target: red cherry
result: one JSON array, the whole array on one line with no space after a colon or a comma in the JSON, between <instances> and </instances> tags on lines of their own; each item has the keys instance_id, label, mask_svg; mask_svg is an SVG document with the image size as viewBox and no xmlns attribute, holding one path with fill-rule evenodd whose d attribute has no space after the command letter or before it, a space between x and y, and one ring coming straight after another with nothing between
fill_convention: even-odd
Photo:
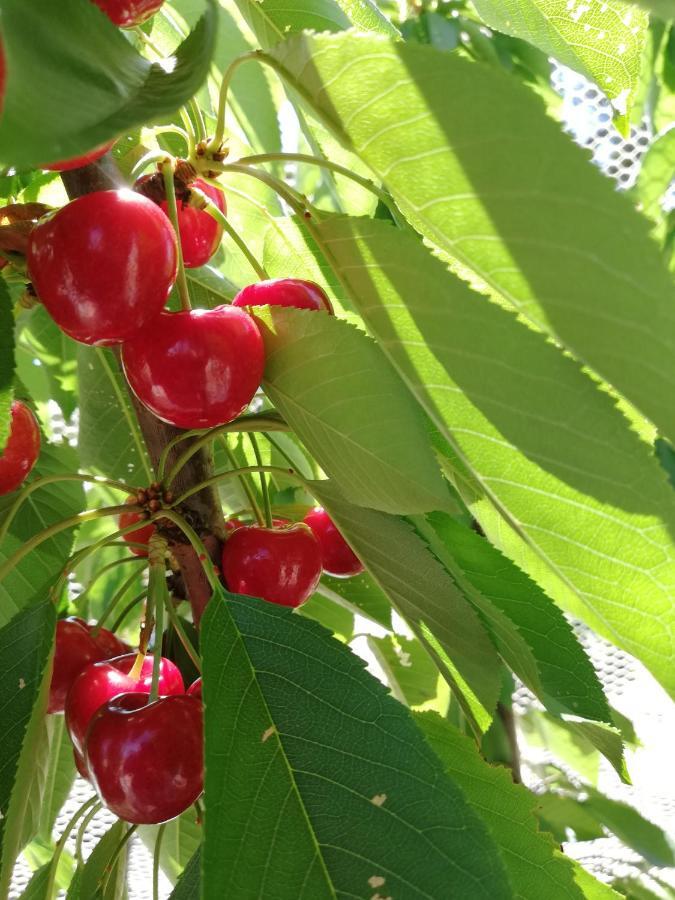
<instances>
[{"instance_id":1,"label":"red cherry","mask_svg":"<svg viewBox=\"0 0 675 900\"><path fill-rule=\"evenodd\" d=\"M311 530L305 524L296 524L285 527L271 529L256 525L239 528L230 535L223 548L222 567L227 586L232 592L257 597L286 606L297 607L310 597L319 581L322 568L320 547Z\"/></svg>"},{"instance_id":2,"label":"red cherry","mask_svg":"<svg viewBox=\"0 0 675 900\"><path fill-rule=\"evenodd\" d=\"M213 217L203 210L198 209L178 201L178 221L184 265L188 268L195 268L205 265L217 250L222 238L223 228ZM223 191L197 178L192 184L211 199L223 213L226 213L226 205ZM168 217L168 203L164 199L159 205ZM151 176L142 176L136 184L141 184Z\"/></svg>"},{"instance_id":3,"label":"red cherry","mask_svg":"<svg viewBox=\"0 0 675 900\"><path fill-rule=\"evenodd\" d=\"M48 713L63 713L68 692L74 681L84 668L94 662L98 662L102 657L101 651L92 638L86 625L80 618L58 620L56 627L55 645L53 667L48 700Z\"/></svg>"},{"instance_id":4,"label":"red cherry","mask_svg":"<svg viewBox=\"0 0 675 900\"><path fill-rule=\"evenodd\" d=\"M139 543L147 546L155 530L154 524L144 524L141 528L127 533L123 535L124 540L133 543ZM124 528L139 522L145 522L144 516L137 512L125 512L120 515L118 521L120 528ZM139 548L131 547L132 553L140 557L147 557L147 551ZM132 504L136 502L135 498L131 497L126 502Z\"/></svg>"},{"instance_id":5,"label":"red cherry","mask_svg":"<svg viewBox=\"0 0 675 900\"><path fill-rule=\"evenodd\" d=\"M233 517L225 521L225 531L229 534L242 527L245 527L245 523L237 517Z\"/></svg>"},{"instance_id":6,"label":"red cherry","mask_svg":"<svg viewBox=\"0 0 675 900\"><path fill-rule=\"evenodd\" d=\"M149 704L146 696L136 693L125 693L101 707L91 722L86 743L86 762L96 791L106 806L121 819L134 824L157 824L175 818L195 802L203 790L203 765L202 704L198 698L186 695L165 697Z\"/></svg>"},{"instance_id":7,"label":"red cherry","mask_svg":"<svg viewBox=\"0 0 675 900\"><path fill-rule=\"evenodd\" d=\"M41 168L47 170L61 172L79 168L94 162L101 158L113 145L115 141L110 141L80 156L65 160L42 165Z\"/></svg>"},{"instance_id":8,"label":"red cherry","mask_svg":"<svg viewBox=\"0 0 675 900\"><path fill-rule=\"evenodd\" d=\"M67 697L65 708L67 728L74 745L78 751L83 752L84 742L89 724L95 712L106 702L121 693L130 692L150 694L153 666L153 656L147 656L143 663L140 678L136 680L128 676L136 660L136 653L130 653L107 661L91 664L82 670L73 682ZM170 660L162 658L160 669L159 690L160 695L172 695L184 693L184 684L179 670Z\"/></svg>"},{"instance_id":9,"label":"red cherry","mask_svg":"<svg viewBox=\"0 0 675 900\"><path fill-rule=\"evenodd\" d=\"M252 306L263 305L292 307L323 311L333 314L333 307L330 300L322 288L314 282L298 279L289 278L266 280L251 284L242 289L235 297L231 304L235 306Z\"/></svg>"},{"instance_id":10,"label":"red cherry","mask_svg":"<svg viewBox=\"0 0 675 900\"><path fill-rule=\"evenodd\" d=\"M87 765L83 756L73 747L73 754L77 770L83 779L90 780L90 776L88 770Z\"/></svg>"},{"instance_id":11,"label":"red cherry","mask_svg":"<svg viewBox=\"0 0 675 900\"><path fill-rule=\"evenodd\" d=\"M94 192L75 199L50 217L43 219L32 231L29 240L27 258L29 274L38 295L57 325L74 339L87 344L109 344L124 341L161 312L175 279L177 262L175 237L170 221L152 201L128 190Z\"/></svg>"},{"instance_id":12,"label":"red cherry","mask_svg":"<svg viewBox=\"0 0 675 900\"><path fill-rule=\"evenodd\" d=\"M90 633L90 635L101 653L101 660L106 660L129 653L130 649L129 645L125 642L121 640L112 632L102 626L94 635L92 631L96 626L87 624L86 626Z\"/></svg>"},{"instance_id":13,"label":"red cherry","mask_svg":"<svg viewBox=\"0 0 675 900\"><path fill-rule=\"evenodd\" d=\"M329 574L341 577L353 576L361 573L364 567L347 543L326 511L320 507L315 507L305 517L303 521L311 529L320 545L322 555L324 571Z\"/></svg>"},{"instance_id":14,"label":"red cherry","mask_svg":"<svg viewBox=\"0 0 675 900\"><path fill-rule=\"evenodd\" d=\"M96 4L110 19L116 26L128 28L141 24L158 11L165 0L93 0Z\"/></svg>"},{"instance_id":15,"label":"red cherry","mask_svg":"<svg viewBox=\"0 0 675 900\"><path fill-rule=\"evenodd\" d=\"M19 401L13 401L11 405L10 414L9 436L4 449L0 454L0 496L13 491L22 484L34 466L40 451L40 433L37 421L33 413L26 405Z\"/></svg>"},{"instance_id":16,"label":"red cherry","mask_svg":"<svg viewBox=\"0 0 675 900\"><path fill-rule=\"evenodd\" d=\"M171 313L165 312L122 346L122 362L129 384L139 400L159 418L180 428L189 429L211 427L229 422L241 413L251 401L261 381L264 367L264 350L262 338L254 320L244 311L227 305L210 310L201 309Z\"/></svg>"},{"instance_id":17,"label":"red cherry","mask_svg":"<svg viewBox=\"0 0 675 900\"><path fill-rule=\"evenodd\" d=\"M203 678L199 677L190 685L186 692L189 695L199 697L197 698L202 699L202 679Z\"/></svg>"}]
</instances>

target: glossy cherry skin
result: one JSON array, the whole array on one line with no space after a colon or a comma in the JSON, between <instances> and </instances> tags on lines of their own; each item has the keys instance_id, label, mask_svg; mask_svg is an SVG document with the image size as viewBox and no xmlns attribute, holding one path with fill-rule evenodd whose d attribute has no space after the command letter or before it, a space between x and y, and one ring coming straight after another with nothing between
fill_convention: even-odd
<instances>
[{"instance_id":1,"label":"glossy cherry skin","mask_svg":"<svg viewBox=\"0 0 675 900\"><path fill-rule=\"evenodd\" d=\"M48 713L60 713L64 711L67 694L74 681L86 666L103 659L102 651L91 636L85 623L81 619L70 618L57 621L53 666L47 709Z\"/></svg>"},{"instance_id":2,"label":"glossy cherry skin","mask_svg":"<svg viewBox=\"0 0 675 900\"><path fill-rule=\"evenodd\" d=\"M271 529L256 525L239 528L229 536L223 548L222 569L228 589L233 592L261 598L284 606L297 607L307 600L315 590L321 576L322 564L320 547L311 530L305 524L295 524L285 527Z\"/></svg>"},{"instance_id":3,"label":"glossy cherry skin","mask_svg":"<svg viewBox=\"0 0 675 900\"><path fill-rule=\"evenodd\" d=\"M143 544L147 546L155 530L154 524L145 524L138 529L127 533L123 535L124 540L128 542ZM129 512L120 514L118 521L120 528L124 528L136 523L146 522L142 514L135 512ZM140 548L131 547L131 552L140 557L147 557L147 551ZM129 498L128 503L136 503L135 498Z\"/></svg>"},{"instance_id":4,"label":"glossy cherry skin","mask_svg":"<svg viewBox=\"0 0 675 900\"><path fill-rule=\"evenodd\" d=\"M199 697L197 698L202 699L202 679L203 678L199 677L190 685L186 692L189 695Z\"/></svg>"},{"instance_id":5,"label":"glossy cherry skin","mask_svg":"<svg viewBox=\"0 0 675 900\"><path fill-rule=\"evenodd\" d=\"M252 306L263 305L292 307L315 310L319 310L333 314L332 303L322 288L314 282L291 278L265 280L246 286L235 297L231 304L235 306Z\"/></svg>"},{"instance_id":6,"label":"glossy cherry skin","mask_svg":"<svg viewBox=\"0 0 675 900\"><path fill-rule=\"evenodd\" d=\"M121 693L130 692L150 694L153 665L153 656L147 656L143 664L140 678L136 681L128 675L136 659L136 653L130 653L110 660L91 664L82 670L72 684L66 700L65 710L67 728L75 748L82 753L88 726L95 712L106 702ZM159 690L160 695L172 695L184 693L184 683L179 670L170 660L162 658L160 669Z\"/></svg>"},{"instance_id":7,"label":"glossy cherry skin","mask_svg":"<svg viewBox=\"0 0 675 900\"><path fill-rule=\"evenodd\" d=\"M13 491L21 485L28 475L37 461L40 450L40 430L35 416L27 406L19 401L12 401L10 413L9 436L4 448L0 453L0 495L6 494Z\"/></svg>"},{"instance_id":8,"label":"glossy cherry skin","mask_svg":"<svg viewBox=\"0 0 675 900\"><path fill-rule=\"evenodd\" d=\"M32 231L29 240L27 258L29 274L37 294L58 326L74 339L86 344L106 345L126 340L161 312L176 277L177 256L175 236L171 224L159 207L147 198L128 190L94 192L77 198L50 217L43 219Z\"/></svg>"},{"instance_id":9,"label":"glossy cherry skin","mask_svg":"<svg viewBox=\"0 0 675 900\"><path fill-rule=\"evenodd\" d=\"M100 628L94 634L95 626L87 624L86 627L99 650L101 654L101 660L106 660L129 653L130 649L129 645L125 642L121 640L112 632L105 628Z\"/></svg>"},{"instance_id":10,"label":"glossy cherry skin","mask_svg":"<svg viewBox=\"0 0 675 900\"><path fill-rule=\"evenodd\" d=\"M261 335L253 319L243 310L226 305L210 310L201 309L171 313L165 312L122 346L122 362L129 384L140 401L162 420L183 429L212 427L232 421L248 406L261 381L264 367L264 349Z\"/></svg>"},{"instance_id":11,"label":"glossy cherry skin","mask_svg":"<svg viewBox=\"0 0 675 900\"><path fill-rule=\"evenodd\" d=\"M175 818L195 802L203 790L203 743L202 704L199 698L187 695L164 697L150 703L144 694L126 693L108 702L98 710L91 723L87 737L85 758L92 782L103 803L121 819L134 824L157 824Z\"/></svg>"},{"instance_id":12,"label":"glossy cherry skin","mask_svg":"<svg viewBox=\"0 0 675 900\"><path fill-rule=\"evenodd\" d=\"M116 26L127 28L141 24L159 10L165 0L94 0L95 4L105 13Z\"/></svg>"},{"instance_id":13,"label":"glossy cherry skin","mask_svg":"<svg viewBox=\"0 0 675 900\"><path fill-rule=\"evenodd\" d=\"M114 141L110 141L80 156L65 160L44 164L40 167L46 170L61 172L68 171L85 166L98 160L112 147Z\"/></svg>"},{"instance_id":14,"label":"glossy cherry skin","mask_svg":"<svg viewBox=\"0 0 675 900\"><path fill-rule=\"evenodd\" d=\"M206 212L179 202L178 207L178 221L184 264L188 268L195 268L206 264L219 247L222 238L223 228L215 219ZM227 212L223 192L201 180L197 179L193 184L211 199L223 213ZM161 208L168 216L168 203L162 200Z\"/></svg>"},{"instance_id":15,"label":"glossy cherry skin","mask_svg":"<svg viewBox=\"0 0 675 900\"><path fill-rule=\"evenodd\" d=\"M320 545L323 563L323 569L326 573L340 577L350 577L361 573L364 567L347 543L326 511L320 507L315 507L305 517L303 521L311 529Z\"/></svg>"}]
</instances>

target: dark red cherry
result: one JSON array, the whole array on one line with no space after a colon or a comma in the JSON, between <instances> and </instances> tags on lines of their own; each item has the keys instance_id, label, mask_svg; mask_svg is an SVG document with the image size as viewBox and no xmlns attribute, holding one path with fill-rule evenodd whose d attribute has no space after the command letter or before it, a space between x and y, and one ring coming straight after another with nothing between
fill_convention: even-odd
<instances>
[{"instance_id":1,"label":"dark red cherry","mask_svg":"<svg viewBox=\"0 0 675 900\"><path fill-rule=\"evenodd\" d=\"M111 631L103 627L99 629L92 625L86 625L90 634L101 654L101 660L106 660L123 655L127 654L131 649L128 644L120 639Z\"/></svg>"},{"instance_id":2,"label":"dark red cherry","mask_svg":"<svg viewBox=\"0 0 675 900\"><path fill-rule=\"evenodd\" d=\"M129 532L123 535L125 541L147 545L155 531L155 525L145 523L139 529ZM143 524L146 521L143 515L137 512L127 512L120 514L118 522L120 528L125 528L138 522ZM147 557L147 551L140 548L131 547L131 552L140 557ZM136 502L135 498L131 497L126 502L132 504Z\"/></svg>"},{"instance_id":3,"label":"dark red cherry","mask_svg":"<svg viewBox=\"0 0 675 900\"><path fill-rule=\"evenodd\" d=\"M165 0L94 0L95 4L106 14L116 26L128 28L141 24L158 11Z\"/></svg>"},{"instance_id":4,"label":"dark red cherry","mask_svg":"<svg viewBox=\"0 0 675 900\"><path fill-rule=\"evenodd\" d=\"M38 458L40 450L40 431L36 418L30 409L20 401L13 401L11 405L9 431L9 436L4 448L0 454L0 495L7 494L20 486L29 474Z\"/></svg>"},{"instance_id":5,"label":"dark red cherry","mask_svg":"<svg viewBox=\"0 0 675 900\"><path fill-rule=\"evenodd\" d=\"M75 199L51 216L42 220L32 231L29 240L27 258L29 274L37 294L58 326L74 339L87 344L113 344L129 338L161 312L175 279L177 262L175 235L171 224L159 207L147 198L128 190L94 192Z\"/></svg>"},{"instance_id":6,"label":"dark red cherry","mask_svg":"<svg viewBox=\"0 0 675 900\"><path fill-rule=\"evenodd\" d=\"M215 219L206 212L179 202L178 207L178 221L184 264L188 268L194 268L205 265L218 249L222 238L223 228ZM227 211L223 192L198 178L193 184L211 199L223 213ZM166 201L162 201L161 208L168 216L168 205Z\"/></svg>"},{"instance_id":7,"label":"dark red cherry","mask_svg":"<svg viewBox=\"0 0 675 900\"><path fill-rule=\"evenodd\" d=\"M315 310L320 310L333 314L332 303L322 288L314 282L291 278L265 280L246 286L233 299L232 304L236 306L252 306L263 305L292 307Z\"/></svg>"},{"instance_id":8,"label":"dark red cherry","mask_svg":"<svg viewBox=\"0 0 675 900\"><path fill-rule=\"evenodd\" d=\"M61 172L79 168L94 162L101 158L112 146L115 141L110 141L80 156L65 160L44 164L40 167L46 170Z\"/></svg>"},{"instance_id":9,"label":"dark red cherry","mask_svg":"<svg viewBox=\"0 0 675 900\"><path fill-rule=\"evenodd\" d=\"M186 692L189 695L199 697L197 698L202 699L202 679L203 678L199 677L190 685Z\"/></svg>"},{"instance_id":10,"label":"dark red cherry","mask_svg":"<svg viewBox=\"0 0 675 900\"><path fill-rule=\"evenodd\" d=\"M363 565L347 543L326 511L320 507L315 507L305 517L303 521L311 529L320 545L324 571L329 574L341 577L347 577L359 574L363 571Z\"/></svg>"},{"instance_id":11,"label":"dark red cherry","mask_svg":"<svg viewBox=\"0 0 675 900\"><path fill-rule=\"evenodd\" d=\"M84 757L73 747L73 754L77 770L83 779L90 780L90 776L88 770Z\"/></svg>"},{"instance_id":12,"label":"dark red cherry","mask_svg":"<svg viewBox=\"0 0 675 900\"><path fill-rule=\"evenodd\" d=\"M320 547L311 530L305 524L296 524L285 527L271 529L256 525L239 528L229 536L224 546L222 560L222 570L228 589L233 592L261 598L281 605L297 607L308 599L315 589L321 576L322 566Z\"/></svg>"},{"instance_id":13,"label":"dark red cherry","mask_svg":"<svg viewBox=\"0 0 675 900\"><path fill-rule=\"evenodd\" d=\"M47 711L51 713L63 713L68 692L74 681L85 667L102 659L102 652L91 636L85 623L80 618L60 619L56 625L55 648Z\"/></svg>"},{"instance_id":14,"label":"dark red cherry","mask_svg":"<svg viewBox=\"0 0 675 900\"><path fill-rule=\"evenodd\" d=\"M245 311L228 306L220 306L210 310L200 309L172 313L164 312L148 326L122 346L122 360L125 374L137 398L159 418L180 428L189 429L211 427L226 423L237 417L249 404L261 382L264 365L264 350L262 338L255 322Z\"/></svg>"},{"instance_id":15,"label":"dark red cherry","mask_svg":"<svg viewBox=\"0 0 675 900\"><path fill-rule=\"evenodd\" d=\"M150 692L153 667L153 656L147 656L144 661L139 679L133 679L129 674L138 656L134 652L103 662L96 662L85 667L73 682L67 697L65 708L67 728L74 745L78 751L83 752L84 742L88 727L92 717L99 707L120 693L131 692L146 694ZM184 684L179 670L170 660L162 658L160 669L159 690L160 695L184 694Z\"/></svg>"},{"instance_id":16,"label":"dark red cherry","mask_svg":"<svg viewBox=\"0 0 675 900\"><path fill-rule=\"evenodd\" d=\"M87 737L85 757L92 782L103 803L118 817L133 824L157 824L177 817L197 800L203 789L203 769L202 704L199 698L187 695L164 697L149 704L147 696L136 693L125 693L108 702L99 709L91 723Z\"/></svg>"}]
</instances>

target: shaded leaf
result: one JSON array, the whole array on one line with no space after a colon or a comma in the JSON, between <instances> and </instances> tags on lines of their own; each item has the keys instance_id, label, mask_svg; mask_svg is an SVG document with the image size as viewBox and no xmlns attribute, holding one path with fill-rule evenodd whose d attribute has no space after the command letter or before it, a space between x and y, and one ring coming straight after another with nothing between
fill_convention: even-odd
<instances>
[{"instance_id":1,"label":"shaded leaf","mask_svg":"<svg viewBox=\"0 0 675 900\"><path fill-rule=\"evenodd\" d=\"M365 672L361 661L317 624L266 602L231 595L212 599L203 621L206 764L203 898L275 896L289 900L371 896L373 883L393 896L422 897L450 895L493 898L511 896L492 842L450 778L446 778L404 707L388 696L384 687Z\"/></svg>"},{"instance_id":2,"label":"shaded leaf","mask_svg":"<svg viewBox=\"0 0 675 900\"><path fill-rule=\"evenodd\" d=\"M9 432L9 415L12 396L12 382L15 362L14 357L14 321L10 296L5 281L0 276L0 448L4 448Z\"/></svg>"}]
</instances>

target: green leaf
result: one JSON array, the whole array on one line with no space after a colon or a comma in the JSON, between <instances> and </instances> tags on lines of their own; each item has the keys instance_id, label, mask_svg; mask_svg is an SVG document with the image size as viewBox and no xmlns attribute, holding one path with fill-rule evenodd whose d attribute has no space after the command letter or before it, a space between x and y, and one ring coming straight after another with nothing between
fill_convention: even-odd
<instances>
[{"instance_id":1,"label":"green leaf","mask_svg":"<svg viewBox=\"0 0 675 900\"><path fill-rule=\"evenodd\" d=\"M365 672L363 663L317 624L264 601L230 595L214 597L203 618L206 783L202 897L207 900L224 896L298 898L370 897L376 888L382 896L501 898L512 897L492 843L464 798L424 742L405 708L387 695L385 688Z\"/></svg>"},{"instance_id":2,"label":"green leaf","mask_svg":"<svg viewBox=\"0 0 675 900\"><path fill-rule=\"evenodd\" d=\"M172 114L198 91L208 72L215 41L217 6L210 0L203 17L189 37L177 49L166 66L150 62L139 55L127 39L94 4L84 0L63 0L57 6L49 0L33 0L28 6L21 0L3 0L0 21L8 76L4 110L0 124L0 157L4 164L35 168L44 162L72 158L126 131Z\"/></svg>"},{"instance_id":3,"label":"green leaf","mask_svg":"<svg viewBox=\"0 0 675 900\"><path fill-rule=\"evenodd\" d=\"M126 849L120 854L109 877L107 871L110 861L129 826L118 819L106 832L96 845L86 861L84 867L80 867L76 872L67 895L67 900L118 900L122 892L125 881ZM105 890L102 889L105 882Z\"/></svg>"},{"instance_id":4,"label":"green leaf","mask_svg":"<svg viewBox=\"0 0 675 900\"><path fill-rule=\"evenodd\" d=\"M77 351L80 412L80 433L78 446L81 465L85 470L137 484L149 484L153 478L143 439L126 384L112 351L79 345Z\"/></svg>"},{"instance_id":5,"label":"green leaf","mask_svg":"<svg viewBox=\"0 0 675 900\"><path fill-rule=\"evenodd\" d=\"M52 715L46 717L47 739L46 743L49 748L48 764L44 784L40 793L38 805L39 815L37 823L37 833L43 841L51 841L52 831L57 817L70 793L76 774L72 743L65 727L65 720L63 716Z\"/></svg>"},{"instance_id":6,"label":"green leaf","mask_svg":"<svg viewBox=\"0 0 675 900\"><path fill-rule=\"evenodd\" d=\"M48 670L55 629L55 610L53 605L45 599L20 611L10 622L0 629L0 704L3 714L3 739L0 743L0 896L6 896L16 858L21 849L30 783L33 773L34 760L46 707L49 682Z\"/></svg>"},{"instance_id":7,"label":"green leaf","mask_svg":"<svg viewBox=\"0 0 675 900\"><path fill-rule=\"evenodd\" d=\"M502 657L514 671L551 711L568 713L586 718L612 722L612 717L603 689L590 661L560 609L547 597L540 587L490 543L463 524L442 513L433 513L428 518L443 543L443 557L457 583L468 582L470 587L467 595L489 626L493 622L493 633ZM512 645L513 632L524 640L536 666L535 680L528 679L528 658L524 663L518 643ZM494 619L495 607L512 625L500 639L501 621Z\"/></svg>"},{"instance_id":8,"label":"green leaf","mask_svg":"<svg viewBox=\"0 0 675 900\"><path fill-rule=\"evenodd\" d=\"M672 180L673 164L675 157L675 126L659 137L651 144L642 161L640 171L633 192L640 204L642 213L659 224L665 221L665 213L661 205L661 201L666 193Z\"/></svg>"},{"instance_id":9,"label":"green leaf","mask_svg":"<svg viewBox=\"0 0 675 900\"><path fill-rule=\"evenodd\" d=\"M6 623L17 611L36 598L45 598L56 577L62 570L73 544L74 528L46 540L22 559L0 583L0 625ZM0 547L0 565L4 562L30 538L51 525L82 511L84 507L84 493L80 482L56 482L37 489L23 503ZM43 443L39 458L31 477L72 473L77 471L78 465L74 450L65 444L58 445ZM0 498L0 524L8 509L18 497L13 493Z\"/></svg>"},{"instance_id":10,"label":"green leaf","mask_svg":"<svg viewBox=\"0 0 675 900\"><path fill-rule=\"evenodd\" d=\"M537 798L520 785L514 784L505 768L488 764L480 756L473 742L434 713L417 713L415 719L449 775L461 788L468 800L481 817L498 847L512 886L513 896L527 900L570 900L574 898L582 900L583 894L575 885L570 863L558 850L550 835L538 831L535 813Z\"/></svg>"},{"instance_id":11,"label":"green leaf","mask_svg":"<svg viewBox=\"0 0 675 900\"><path fill-rule=\"evenodd\" d=\"M337 268L370 329L457 456L446 465L489 538L536 581L561 606L640 659L667 688L675 693L675 670L671 664L675 621L672 586L675 582L675 512L666 480L649 446L633 432L611 398L578 365L543 336L520 323L511 312L474 293L413 237L380 221L334 219L314 229L323 249Z\"/></svg>"},{"instance_id":12,"label":"green leaf","mask_svg":"<svg viewBox=\"0 0 675 900\"><path fill-rule=\"evenodd\" d=\"M403 637L399 635L388 635L383 637L368 637L368 644L386 675L395 697L410 706L419 706L437 697L438 669L420 641Z\"/></svg>"},{"instance_id":13,"label":"green leaf","mask_svg":"<svg viewBox=\"0 0 675 900\"><path fill-rule=\"evenodd\" d=\"M179 879L170 897L170 900L198 900L200 896L201 870L201 846L195 852L189 861Z\"/></svg>"},{"instance_id":14,"label":"green leaf","mask_svg":"<svg viewBox=\"0 0 675 900\"><path fill-rule=\"evenodd\" d=\"M255 313L263 337L266 354L264 387L268 396L324 470L352 502L391 512L418 512L441 508L446 504L447 492L427 437L425 420L392 367L375 343L364 333L346 322L322 313L277 307Z\"/></svg>"},{"instance_id":15,"label":"green leaf","mask_svg":"<svg viewBox=\"0 0 675 900\"><path fill-rule=\"evenodd\" d=\"M323 575L317 591L324 596L336 602L335 595L352 607L352 612L359 612L378 623L388 630L391 628L391 605L387 596L370 575L365 573L349 578L339 578Z\"/></svg>"},{"instance_id":16,"label":"green leaf","mask_svg":"<svg viewBox=\"0 0 675 900\"><path fill-rule=\"evenodd\" d=\"M444 677L456 693L470 722L477 731L486 731L490 724L500 691L502 670L494 648L477 614L459 591L448 574L407 522L399 518L349 504L329 481L314 481L312 491L336 523L345 538L363 562L373 579L431 653Z\"/></svg>"},{"instance_id":17,"label":"green leaf","mask_svg":"<svg viewBox=\"0 0 675 900\"><path fill-rule=\"evenodd\" d=\"M627 784L631 784L624 757L623 741L619 730L613 726L598 722L567 720L561 720L562 727L571 734L595 747L611 764L623 782Z\"/></svg>"},{"instance_id":18,"label":"green leaf","mask_svg":"<svg viewBox=\"0 0 675 900\"><path fill-rule=\"evenodd\" d=\"M39 304L22 315L19 321L20 329L17 344L17 373L22 382L28 389L34 401L45 403L49 400L55 401L60 407L66 419L71 417L77 405L76 388L76 349L78 345L55 324L43 306ZM42 416L43 427L48 427L50 415Z\"/></svg>"},{"instance_id":19,"label":"green leaf","mask_svg":"<svg viewBox=\"0 0 675 900\"><path fill-rule=\"evenodd\" d=\"M588 160L586 151L576 146L544 112L542 104L529 88L498 70L427 47L349 33L331 36L297 35L265 54L273 65L345 143L359 155L384 182L410 223L439 248L464 266L599 373L656 424L663 435L675 440L675 418L669 398L675 385L675 291L645 221Z\"/></svg>"},{"instance_id":20,"label":"green leaf","mask_svg":"<svg viewBox=\"0 0 675 900\"><path fill-rule=\"evenodd\" d=\"M645 818L633 807L605 796L591 787L586 787L587 799L582 801L582 807L597 818L602 824L654 866L671 867L675 864L675 849L671 838L660 828Z\"/></svg>"},{"instance_id":21,"label":"green leaf","mask_svg":"<svg viewBox=\"0 0 675 900\"><path fill-rule=\"evenodd\" d=\"M5 281L0 276L0 448L4 448L9 434L9 417L12 394L12 383L14 368L14 321L10 296Z\"/></svg>"},{"instance_id":22,"label":"green leaf","mask_svg":"<svg viewBox=\"0 0 675 900\"><path fill-rule=\"evenodd\" d=\"M527 41L571 68L596 82L612 103L617 126L627 135L631 110L639 80L641 55L646 39L648 24L647 14L620 0L587 0L570 5L566 0L474 0L474 6L483 20L492 28Z\"/></svg>"},{"instance_id":23,"label":"green leaf","mask_svg":"<svg viewBox=\"0 0 675 900\"><path fill-rule=\"evenodd\" d=\"M584 869L578 861L574 860L570 860L574 870L575 882L582 891L586 900L622 900L623 895L619 894L608 885L595 879L589 872Z\"/></svg>"},{"instance_id":24,"label":"green leaf","mask_svg":"<svg viewBox=\"0 0 675 900\"><path fill-rule=\"evenodd\" d=\"M552 833L557 842L562 844L570 839L569 831L574 832L574 841L587 841L604 837L604 832L597 819L580 801L575 798L549 792L537 795L536 812L542 828Z\"/></svg>"},{"instance_id":25,"label":"green leaf","mask_svg":"<svg viewBox=\"0 0 675 900\"><path fill-rule=\"evenodd\" d=\"M657 16L665 20L675 19L675 0L634 0L637 4L652 12Z\"/></svg>"}]
</instances>

